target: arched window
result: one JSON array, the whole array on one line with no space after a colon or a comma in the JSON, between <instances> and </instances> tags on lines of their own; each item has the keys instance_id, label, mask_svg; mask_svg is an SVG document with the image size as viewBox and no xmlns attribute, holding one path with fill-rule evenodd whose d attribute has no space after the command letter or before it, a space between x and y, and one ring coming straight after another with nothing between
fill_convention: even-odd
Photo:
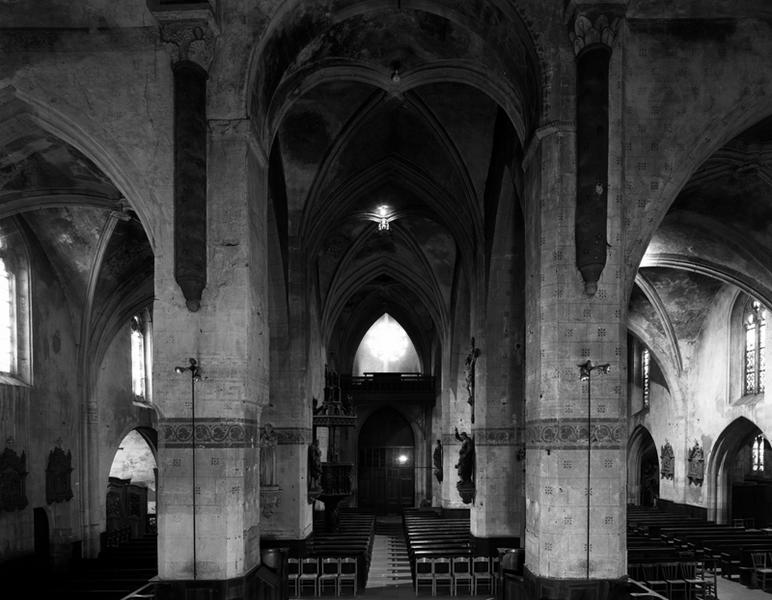
<instances>
[{"instance_id":1,"label":"arched window","mask_svg":"<svg viewBox=\"0 0 772 600\"><path fill-rule=\"evenodd\" d=\"M150 383L151 379L150 358L152 356L151 327L150 311L146 310L133 316L130 321L131 367L131 373L132 391L137 403L145 405L151 402Z\"/></svg>"},{"instance_id":2,"label":"arched window","mask_svg":"<svg viewBox=\"0 0 772 600\"><path fill-rule=\"evenodd\" d=\"M745 331L744 358L744 394L756 394L764 392L765 384L765 353L766 319L767 309L757 300L752 300L747 303L744 314L743 323Z\"/></svg>"},{"instance_id":3,"label":"arched window","mask_svg":"<svg viewBox=\"0 0 772 600\"><path fill-rule=\"evenodd\" d=\"M764 472L765 454L765 438L761 435L757 435L754 439L751 450L752 465L752 472Z\"/></svg>"},{"instance_id":4,"label":"arched window","mask_svg":"<svg viewBox=\"0 0 772 600\"><path fill-rule=\"evenodd\" d=\"M641 353L641 376L642 398L642 404L643 408L648 408L650 403L650 353L649 349L644 347Z\"/></svg>"},{"instance_id":5,"label":"arched window","mask_svg":"<svg viewBox=\"0 0 772 600\"><path fill-rule=\"evenodd\" d=\"M25 242L13 218L0 221L0 382L13 384L31 383L31 370L29 346L30 335L29 312L29 261Z\"/></svg>"}]
</instances>

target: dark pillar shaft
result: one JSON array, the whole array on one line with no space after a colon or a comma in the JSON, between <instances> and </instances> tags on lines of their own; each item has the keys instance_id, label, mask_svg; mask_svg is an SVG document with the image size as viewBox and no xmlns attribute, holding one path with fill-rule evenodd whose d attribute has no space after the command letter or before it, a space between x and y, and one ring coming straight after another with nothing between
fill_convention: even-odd
<instances>
[{"instance_id":1,"label":"dark pillar shaft","mask_svg":"<svg viewBox=\"0 0 772 600\"><path fill-rule=\"evenodd\" d=\"M577 58L577 199L575 218L576 261L585 283L585 291L592 296L597 289L597 283L606 262L607 232L608 143L608 109L609 101L608 84L610 49L604 45L596 45L582 52Z\"/></svg>"},{"instance_id":2,"label":"dark pillar shaft","mask_svg":"<svg viewBox=\"0 0 772 600\"><path fill-rule=\"evenodd\" d=\"M206 234L207 164L206 71L196 63L189 61L181 61L174 66L174 218L175 278L183 292L188 309L195 312L199 309L202 292L206 284Z\"/></svg>"}]
</instances>

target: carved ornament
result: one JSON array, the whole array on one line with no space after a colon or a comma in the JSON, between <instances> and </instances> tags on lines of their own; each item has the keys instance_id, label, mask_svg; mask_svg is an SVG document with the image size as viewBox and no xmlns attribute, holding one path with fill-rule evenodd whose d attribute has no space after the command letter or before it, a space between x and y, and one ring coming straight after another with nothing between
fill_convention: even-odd
<instances>
[{"instance_id":1,"label":"carved ornament","mask_svg":"<svg viewBox=\"0 0 772 600\"><path fill-rule=\"evenodd\" d=\"M20 457L13 449L6 447L0 458L0 512L20 510L26 507L28 503L26 495L25 482L27 473L26 468L26 456L23 451Z\"/></svg>"},{"instance_id":2,"label":"carved ornament","mask_svg":"<svg viewBox=\"0 0 772 600\"><path fill-rule=\"evenodd\" d=\"M695 441L695 445L689 450L688 461L687 476L689 484L693 484L697 486L702 486L704 479L704 451L700 446L698 441Z\"/></svg>"},{"instance_id":3,"label":"carved ornament","mask_svg":"<svg viewBox=\"0 0 772 600\"><path fill-rule=\"evenodd\" d=\"M674 454L673 449L670 443L668 441L662 446L661 451L660 462L661 466L660 475L662 479L668 479L673 480L674 476Z\"/></svg>"},{"instance_id":4,"label":"carved ornament","mask_svg":"<svg viewBox=\"0 0 772 600\"><path fill-rule=\"evenodd\" d=\"M74 496L71 487L72 458L70 450L66 453L60 447L56 447L50 452L46 472L46 500L47 504L69 501Z\"/></svg>"},{"instance_id":5,"label":"carved ornament","mask_svg":"<svg viewBox=\"0 0 772 600\"><path fill-rule=\"evenodd\" d=\"M620 19L615 17L610 20L608 16L602 14L597 16L593 22L589 16L582 13L577 13L573 21L573 27L569 34L569 38L573 46L575 54L578 56L584 49L594 45L600 44L612 48L618 30Z\"/></svg>"}]
</instances>

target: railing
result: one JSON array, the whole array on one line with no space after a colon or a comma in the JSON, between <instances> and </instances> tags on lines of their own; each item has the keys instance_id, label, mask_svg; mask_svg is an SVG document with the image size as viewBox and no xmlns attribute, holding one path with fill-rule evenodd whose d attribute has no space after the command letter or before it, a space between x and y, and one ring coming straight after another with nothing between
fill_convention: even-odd
<instances>
[{"instance_id":1,"label":"railing","mask_svg":"<svg viewBox=\"0 0 772 600\"><path fill-rule=\"evenodd\" d=\"M407 392L416 393L435 393L435 377L417 373L365 373L365 376L341 376L341 387L344 392L368 392L403 393Z\"/></svg>"},{"instance_id":2,"label":"railing","mask_svg":"<svg viewBox=\"0 0 772 600\"><path fill-rule=\"evenodd\" d=\"M129 593L129 594L125 596L120 600L145 599L155 599L156 596L155 591L155 583L151 581L145 584L141 587Z\"/></svg>"}]
</instances>

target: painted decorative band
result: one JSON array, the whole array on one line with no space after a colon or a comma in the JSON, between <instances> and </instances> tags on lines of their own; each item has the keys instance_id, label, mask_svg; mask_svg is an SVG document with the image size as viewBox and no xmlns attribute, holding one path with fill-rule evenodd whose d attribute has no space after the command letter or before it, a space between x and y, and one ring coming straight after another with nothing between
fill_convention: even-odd
<instances>
[{"instance_id":1,"label":"painted decorative band","mask_svg":"<svg viewBox=\"0 0 772 600\"><path fill-rule=\"evenodd\" d=\"M312 441L312 428L292 427L288 427L284 428L280 427L275 427L274 430L277 435L277 443L280 445L291 445L310 444Z\"/></svg>"},{"instance_id":2,"label":"painted decorative band","mask_svg":"<svg viewBox=\"0 0 772 600\"><path fill-rule=\"evenodd\" d=\"M501 428L481 428L473 430L473 434L475 445L488 445L492 446L499 445L515 445L515 432L514 427L503 427Z\"/></svg>"},{"instance_id":3,"label":"painted decorative band","mask_svg":"<svg viewBox=\"0 0 772 600\"><path fill-rule=\"evenodd\" d=\"M526 426L526 446L534 448L564 448L569 449L586 447L588 439L588 425L586 419L562 419L549 421L529 422ZM612 449L621 448L626 432L626 425L617 419L593 419L591 431L593 447Z\"/></svg>"},{"instance_id":4,"label":"painted decorative band","mask_svg":"<svg viewBox=\"0 0 772 600\"><path fill-rule=\"evenodd\" d=\"M488 446L503 445L516 445L515 434L514 428L503 427L501 428L475 428L471 432L475 445L484 445ZM444 446L451 445L460 445L459 441L455 439L455 434L443 434L440 436Z\"/></svg>"},{"instance_id":5,"label":"painted decorative band","mask_svg":"<svg viewBox=\"0 0 772 600\"><path fill-rule=\"evenodd\" d=\"M204 419L196 419L195 428L195 447L228 448L255 447L257 436L257 424L255 420L234 420ZM159 422L160 444L168 448L183 447L190 447L193 442L193 428L191 419L166 419Z\"/></svg>"}]
</instances>

